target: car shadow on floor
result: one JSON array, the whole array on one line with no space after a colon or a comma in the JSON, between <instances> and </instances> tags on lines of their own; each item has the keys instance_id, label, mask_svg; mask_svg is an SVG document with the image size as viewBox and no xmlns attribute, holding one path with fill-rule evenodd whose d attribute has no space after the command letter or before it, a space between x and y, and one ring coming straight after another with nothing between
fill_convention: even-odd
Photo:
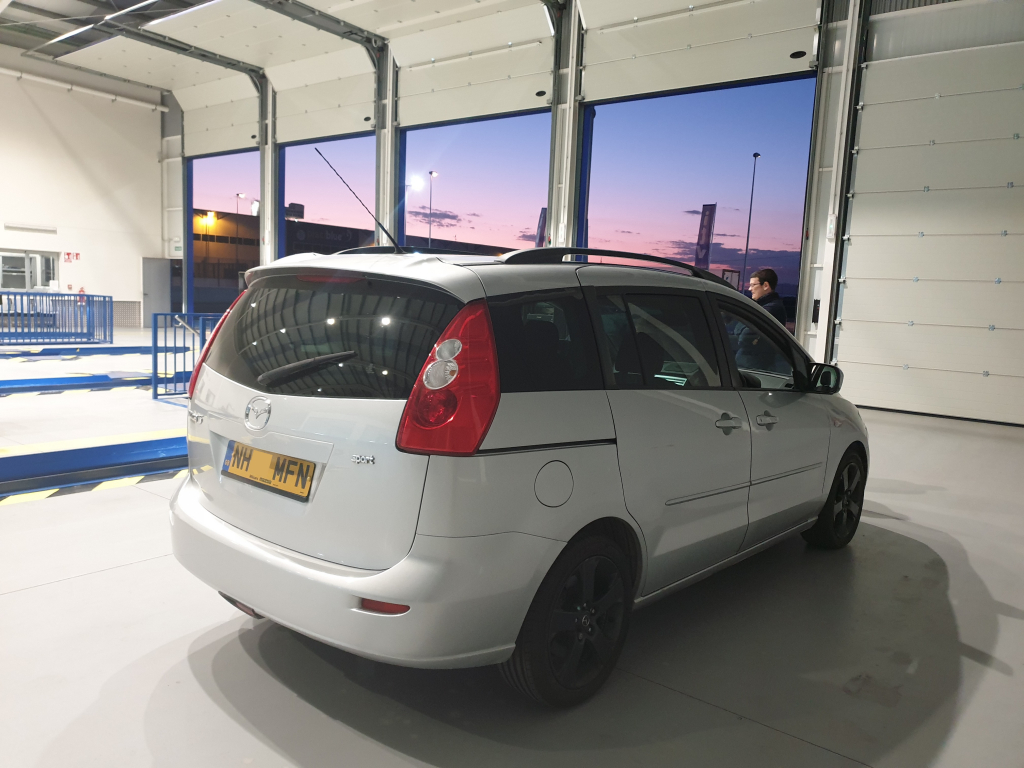
<instances>
[{"instance_id":1,"label":"car shadow on floor","mask_svg":"<svg viewBox=\"0 0 1024 768\"><path fill-rule=\"evenodd\" d=\"M865 522L850 548L837 552L815 551L794 538L636 613L626 648L614 676L594 699L571 711L554 711L535 706L505 689L494 668L449 671L408 669L366 661L263 620L217 647L194 644L189 663L201 685L250 731L300 767L332 765L353 731L396 753L439 766L560 765L576 756L593 765L677 765L686 754L697 764L845 765L841 755L869 765L885 755L910 768L929 764L941 748L974 684L961 679L961 655L987 658L995 643L997 607L957 542L941 533L928 532L943 554L915 538ZM303 715L308 709L254 695L253 663L326 718ZM950 598L950 571L955 572L959 598L971 601L972 647L961 642Z\"/></svg>"}]
</instances>

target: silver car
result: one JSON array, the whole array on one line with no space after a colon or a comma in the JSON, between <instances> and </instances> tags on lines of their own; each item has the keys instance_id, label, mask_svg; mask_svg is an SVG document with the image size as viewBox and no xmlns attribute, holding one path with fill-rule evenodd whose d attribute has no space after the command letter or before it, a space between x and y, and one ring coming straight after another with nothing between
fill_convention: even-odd
<instances>
[{"instance_id":1,"label":"silver car","mask_svg":"<svg viewBox=\"0 0 1024 768\"><path fill-rule=\"evenodd\" d=\"M650 257L573 249L535 249L499 257L399 252L377 248L330 255L296 255L247 273L248 288L218 325L191 380L188 434L189 476L170 504L174 553L186 568L242 610L368 659L415 667L451 668L498 664L505 679L522 693L553 706L573 705L592 695L608 677L624 644L632 611L798 532L813 546L836 549L849 543L859 523L868 463L867 433L856 408L837 394L843 377L836 367L813 363L775 318L710 273Z\"/></svg>"}]
</instances>

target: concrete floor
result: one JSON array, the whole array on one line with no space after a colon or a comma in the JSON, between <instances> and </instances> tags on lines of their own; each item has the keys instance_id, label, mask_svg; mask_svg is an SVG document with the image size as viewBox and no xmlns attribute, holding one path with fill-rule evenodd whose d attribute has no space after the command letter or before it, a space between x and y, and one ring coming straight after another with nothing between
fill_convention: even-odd
<instances>
[{"instance_id":1,"label":"concrete floor","mask_svg":"<svg viewBox=\"0 0 1024 768\"><path fill-rule=\"evenodd\" d=\"M793 539L636 614L620 666L597 698L570 712L549 712L524 703L504 688L493 669L421 672L367 662L237 612L178 566L169 552L166 504L173 480L0 507L0 764L7 766L302 766L618 766L1023 766L1024 747L1024 507L1016 485L1024 463L1024 430L878 412L866 412L874 451L863 524L850 548L837 553L816 552Z\"/></svg>"}]
</instances>

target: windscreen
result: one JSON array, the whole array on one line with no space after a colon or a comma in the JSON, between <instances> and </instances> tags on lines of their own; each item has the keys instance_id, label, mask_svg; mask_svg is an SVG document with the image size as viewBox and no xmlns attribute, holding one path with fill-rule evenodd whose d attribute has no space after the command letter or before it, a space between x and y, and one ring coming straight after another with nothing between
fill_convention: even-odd
<instances>
[{"instance_id":1,"label":"windscreen","mask_svg":"<svg viewBox=\"0 0 1024 768\"><path fill-rule=\"evenodd\" d=\"M322 273L272 276L256 280L231 313L217 337L206 362L213 370L247 387L266 393L341 398L407 399L432 346L463 305L458 299L436 288L390 279Z\"/></svg>"}]
</instances>

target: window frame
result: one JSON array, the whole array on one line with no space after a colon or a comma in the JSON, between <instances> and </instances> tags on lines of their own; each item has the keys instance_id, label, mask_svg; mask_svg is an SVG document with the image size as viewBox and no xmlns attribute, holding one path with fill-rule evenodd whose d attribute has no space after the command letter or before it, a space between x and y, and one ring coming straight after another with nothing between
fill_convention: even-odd
<instances>
[{"instance_id":1,"label":"window frame","mask_svg":"<svg viewBox=\"0 0 1024 768\"><path fill-rule=\"evenodd\" d=\"M620 285L616 286L583 286L583 292L590 311L591 321L597 343L605 389L629 391L675 391L670 389L656 389L645 384L638 387L621 387L615 380L610 350L604 332L596 302L602 296L620 296L624 303L632 341L638 357L637 334L632 315L628 308L628 296L638 297L654 295L696 299L700 305L709 333L720 382L718 386L682 388L678 392L715 391L734 389L732 369L727 367L728 359L712 306L705 291L653 285Z\"/></svg>"},{"instance_id":2,"label":"window frame","mask_svg":"<svg viewBox=\"0 0 1024 768\"><path fill-rule=\"evenodd\" d=\"M730 298L714 294L708 296L714 311L715 323L719 339L733 383L733 389L752 392L774 391L812 392L808 381L800 381L804 377L800 373L796 358L801 356L809 371L812 363L806 353L798 355L795 340L786 332L781 334L774 323L768 321L771 316L758 317L758 311L763 312L765 310L756 310ZM733 355L729 353L728 338L721 312L727 311L741 318L778 345L794 371L794 389L769 390L762 387L749 387L744 385Z\"/></svg>"}]
</instances>

